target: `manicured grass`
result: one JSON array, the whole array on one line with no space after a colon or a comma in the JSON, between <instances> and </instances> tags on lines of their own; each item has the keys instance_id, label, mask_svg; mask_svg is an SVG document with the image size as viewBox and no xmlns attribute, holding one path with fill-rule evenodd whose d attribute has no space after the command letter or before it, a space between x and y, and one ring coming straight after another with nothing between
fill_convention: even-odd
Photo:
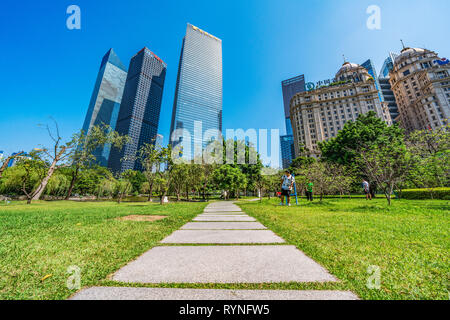
<instances>
[{"instance_id":1,"label":"manicured grass","mask_svg":"<svg viewBox=\"0 0 450 320\"><path fill-rule=\"evenodd\" d=\"M202 211L207 203L174 203L163 206L146 203L123 203L119 205L114 202L64 202L38 202L29 206L21 202L14 202L8 205L0 204L0 299L64 299L75 292L67 289L66 282L70 274L66 273L68 267L74 265L81 268L82 287L97 285L109 275L157 244L162 239L180 227ZM114 218L127 215L168 215L167 219L151 222L118 221ZM51 276L41 281L47 274Z\"/></svg>"},{"instance_id":2,"label":"manicured grass","mask_svg":"<svg viewBox=\"0 0 450 320\"><path fill-rule=\"evenodd\" d=\"M449 299L450 253L450 202L438 200L395 200L390 208L385 199L381 198L370 201L359 199L327 199L322 202L307 203L303 200L298 207L279 207L279 199L263 200L263 203L243 201L239 203L243 210L257 219L288 242L296 246L321 264L343 282L335 285L295 284L270 285L266 287L286 288L290 287L324 289L329 288L351 290L364 299ZM366 270L372 265L379 266L381 271L381 289L368 289L366 285L369 275Z\"/></svg>"}]
</instances>

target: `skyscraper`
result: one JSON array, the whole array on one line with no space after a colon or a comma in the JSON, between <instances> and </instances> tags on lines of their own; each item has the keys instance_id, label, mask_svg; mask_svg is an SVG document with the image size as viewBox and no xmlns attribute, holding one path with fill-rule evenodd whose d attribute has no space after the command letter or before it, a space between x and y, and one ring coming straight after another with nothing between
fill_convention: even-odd
<instances>
[{"instance_id":1,"label":"skyscraper","mask_svg":"<svg viewBox=\"0 0 450 320\"><path fill-rule=\"evenodd\" d=\"M362 68L363 67L368 71L369 75L373 77L375 84L376 89L377 89L380 102L384 102L384 98L379 81L375 67L375 66L372 61L370 59L361 64Z\"/></svg>"},{"instance_id":2,"label":"skyscraper","mask_svg":"<svg viewBox=\"0 0 450 320\"><path fill-rule=\"evenodd\" d=\"M223 99L222 82L222 41L216 37L188 23L185 37L183 40L179 65L171 124L171 135L173 135L174 131L178 129L185 129L191 136L191 141L190 150L184 150L186 156L192 159L193 153L191 152L193 144L204 148L209 141L202 141L202 137L207 130L217 130L222 131L222 103ZM201 122L201 137L197 134L194 140L194 121ZM170 140L173 145L177 145L187 137L178 138L175 142L171 136Z\"/></svg>"},{"instance_id":3,"label":"skyscraper","mask_svg":"<svg viewBox=\"0 0 450 320\"><path fill-rule=\"evenodd\" d=\"M92 126L104 124L109 125L114 130L116 124L123 92L127 75L126 67L122 63L112 48L105 55L102 60L86 116L83 127L84 134L88 134ZM105 145L94 151L98 165L107 166L110 152L110 145Z\"/></svg>"},{"instance_id":4,"label":"skyscraper","mask_svg":"<svg viewBox=\"0 0 450 320\"><path fill-rule=\"evenodd\" d=\"M305 79L304 75L302 75L286 80L282 81L282 89L284 106L284 110L286 130L286 135L280 137L280 143L282 162L283 168L288 168L291 164L295 156L295 152L293 134L292 126L290 118L290 103L293 96L298 93L305 91Z\"/></svg>"},{"instance_id":5,"label":"skyscraper","mask_svg":"<svg viewBox=\"0 0 450 320\"><path fill-rule=\"evenodd\" d=\"M157 56L147 48L144 48L131 59L116 127L117 133L130 136L130 142L126 144L121 151L113 148L109 162L109 167L115 172L123 172L129 169L138 170L143 170L140 162L135 160L137 152L142 145L150 142L154 143L157 135L162 99L165 78L167 65Z\"/></svg>"},{"instance_id":6,"label":"skyscraper","mask_svg":"<svg viewBox=\"0 0 450 320\"><path fill-rule=\"evenodd\" d=\"M388 57L384 62L380 72L379 79L380 86L383 94L384 101L388 106L393 122L396 122L396 118L397 118L399 114L398 112L398 108L393 91L392 90L389 80L389 72L393 69L395 58L399 55L391 52Z\"/></svg>"}]
</instances>

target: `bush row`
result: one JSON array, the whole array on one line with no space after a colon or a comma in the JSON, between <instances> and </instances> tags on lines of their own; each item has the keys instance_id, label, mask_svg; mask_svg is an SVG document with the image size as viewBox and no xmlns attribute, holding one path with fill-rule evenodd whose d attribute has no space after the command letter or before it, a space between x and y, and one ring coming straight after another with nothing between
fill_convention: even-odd
<instances>
[{"instance_id":1,"label":"bush row","mask_svg":"<svg viewBox=\"0 0 450 320\"><path fill-rule=\"evenodd\" d=\"M436 188L434 189L410 189L402 190L401 197L401 198L405 199L416 200L427 199L431 199L450 200L450 188Z\"/></svg>"}]
</instances>

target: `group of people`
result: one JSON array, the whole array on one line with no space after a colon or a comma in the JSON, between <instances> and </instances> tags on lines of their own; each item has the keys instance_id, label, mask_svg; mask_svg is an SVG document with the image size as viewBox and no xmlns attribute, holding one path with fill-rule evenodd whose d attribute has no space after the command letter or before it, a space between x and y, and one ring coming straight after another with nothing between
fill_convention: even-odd
<instances>
[{"instance_id":1,"label":"group of people","mask_svg":"<svg viewBox=\"0 0 450 320\"><path fill-rule=\"evenodd\" d=\"M291 196L295 183L295 177L291 174L289 170L286 170L285 173L281 179L281 192L279 193L281 200L280 206L284 206L285 198L287 198L287 206L291 206L290 200ZM375 190L371 186L367 180L363 180L362 187L366 196L366 200L372 200L374 196ZM308 180L305 187L305 193L308 201L313 201L313 189L314 185L312 181Z\"/></svg>"}]
</instances>

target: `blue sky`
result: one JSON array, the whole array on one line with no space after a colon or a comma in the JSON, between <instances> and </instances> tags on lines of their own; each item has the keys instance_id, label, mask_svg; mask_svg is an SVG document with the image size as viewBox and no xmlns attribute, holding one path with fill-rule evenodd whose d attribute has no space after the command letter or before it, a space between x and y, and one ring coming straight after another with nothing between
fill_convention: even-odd
<instances>
[{"instance_id":1,"label":"blue sky","mask_svg":"<svg viewBox=\"0 0 450 320\"><path fill-rule=\"evenodd\" d=\"M224 97L223 112L223 128L278 128L284 133L283 107L280 81L304 73L308 82L332 78L343 62L342 53L351 61L361 63L370 57L375 62L378 72L389 51L401 50L400 38L404 40L406 45L431 49L439 53L441 57L450 57L450 45L448 40L450 0L412 0L379 1L375 0L272 0L183 1L123 0L19 1L3 0L0 15L0 109L0 149L8 153L20 150L29 150L40 145L49 145L48 135L38 124L49 123L50 116L57 120L63 136L67 138L82 127L102 56L112 46L127 67L131 57L146 45L168 64L159 131L168 138L181 43L188 21L223 40ZM81 9L81 30L67 30L66 25L66 7L76 3ZM381 7L381 30L369 30L366 26L368 6L374 4Z\"/></svg>"}]
</instances>

